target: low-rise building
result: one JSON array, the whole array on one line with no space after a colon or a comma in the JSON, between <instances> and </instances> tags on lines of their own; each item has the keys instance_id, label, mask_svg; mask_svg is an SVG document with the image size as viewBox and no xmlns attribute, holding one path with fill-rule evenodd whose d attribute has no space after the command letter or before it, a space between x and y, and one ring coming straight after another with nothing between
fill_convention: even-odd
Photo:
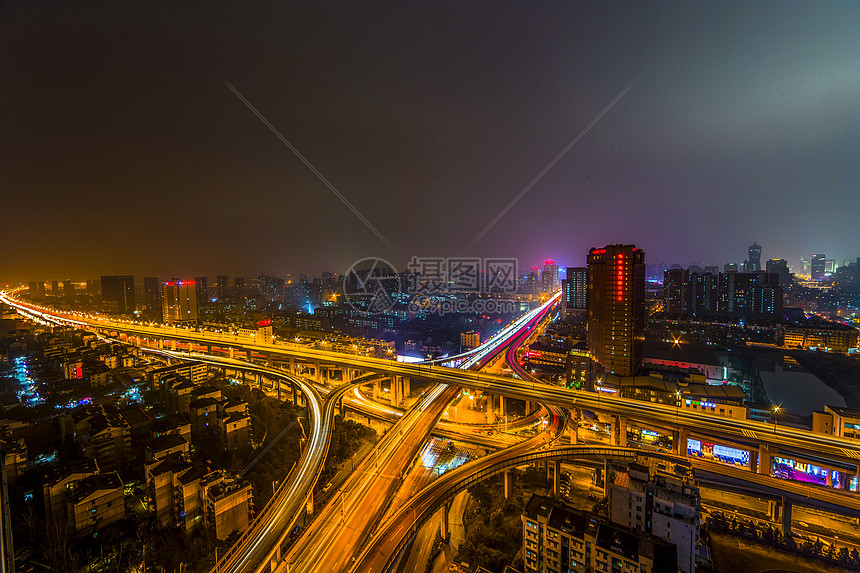
<instances>
[{"instance_id":1,"label":"low-rise building","mask_svg":"<svg viewBox=\"0 0 860 573\"><path fill-rule=\"evenodd\" d=\"M209 488L206 494L206 522L217 539L223 542L233 531L243 532L252 520L254 515L253 490L249 482L234 478L235 479L224 480Z\"/></svg>"},{"instance_id":2,"label":"low-rise building","mask_svg":"<svg viewBox=\"0 0 860 573\"><path fill-rule=\"evenodd\" d=\"M563 571L577 572L596 571L634 573L678 573L677 550L675 546L644 532L606 522L589 513L574 508L556 499L533 494L527 503L522 514L524 566L526 573L555 573Z\"/></svg>"},{"instance_id":3,"label":"low-rise building","mask_svg":"<svg viewBox=\"0 0 860 573\"><path fill-rule=\"evenodd\" d=\"M169 527L176 524L177 506L177 498L185 495L178 486L180 478L187 472L191 471L193 466L179 453L175 453L167 457L153 461L145 465L146 474L148 505L150 512L163 527Z\"/></svg>"},{"instance_id":4,"label":"low-rise building","mask_svg":"<svg viewBox=\"0 0 860 573\"><path fill-rule=\"evenodd\" d=\"M823 411L813 411L813 431L819 433L827 434L852 439L860 439L860 410L828 405L826 405Z\"/></svg>"},{"instance_id":5,"label":"low-rise building","mask_svg":"<svg viewBox=\"0 0 860 573\"><path fill-rule=\"evenodd\" d=\"M146 460L148 464L168 457L174 454L178 454L187 459L189 455L189 443L182 435L178 434L167 434L159 436L151 440L146 446L145 452Z\"/></svg>"},{"instance_id":6,"label":"low-rise building","mask_svg":"<svg viewBox=\"0 0 860 573\"><path fill-rule=\"evenodd\" d=\"M219 444L222 449L229 452L242 452L247 450L250 446L251 417L247 412L229 412L223 411L218 413L217 418L217 429Z\"/></svg>"},{"instance_id":7,"label":"low-rise building","mask_svg":"<svg viewBox=\"0 0 860 573\"><path fill-rule=\"evenodd\" d=\"M123 495L123 484L117 473L91 475L81 480L74 491L67 500L67 509L68 519L79 536L87 536L125 517L125 507Z\"/></svg>"},{"instance_id":8,"label":"low-rise building","mask_svg":"<svg viewBox=\"0 0 860 573\"><path fill-rule=\"evenodd\" d=\"M10 489L15 486L18 480L23 474L26 468L28 457L28 448L23 438L15 438L8 437L0 440L0 451L4 452L3 461L5 468L7 485Z\"/></svg>"},{"instance_id":9,"label":"low-rise building","mask_svg":"<svg viewBox=\"0 0 860 573\"><path fill-rule=\"evenodd\" d=\"M156 391L160 389L164 378L174 375L180 376L194 383L202 383L208 378L208 364L199 362L182 362L182 363L153 370L148 373L148 379L152 390Z\"/></svg>"},{"instance_id":10,"label":"low-rise building","mask_svg":"<svg viewBox=\"0 0 860 573\"><path fill-rule=\"evenodd\" d=\"M110 374L111 368L100 362L89 362L83 366L83 374L89 386L92 388L107 386L112 382L112 378Z\"/></svg>"},{"instance_id":11,"label":"low-rise building","mask_svg":"<svg viewBox=\"0 0 860 573\"><path fill-rule=\"evenodd\" d=\"M850 326L834 323L816 323L803 326L793 326L785 328L783 336L783 347L797 349L817 349L841 353L846 353L858 347L858 330Z\"/></svg>"},{"instance_id":12,"label":"low-rise building","mask_svg":"<svg viewBox=\"0 0 860 573\"><path fill-rule=\"evenodd\" d=\"M607 494L609 501L609 518L612 523L657 537L676 546L678 570L684 573L694 573L700 545L699 525L701 500L698 488L689 465L685 464L652 460L649 466L635 463L620 471L615 471L608 485Z\"/></svg>"},{"instance_id":13,"label":"low-rise building","mask_svg":"<svg viewBox=\"0 0 860 573\"><path fill-rule=\"evenodd\" d=\"M113 411L108 411L101 405L83 405L74 409L69 413L63 414L60 419L61 433L61 439L65 441L71 438L80 445L86 457L98 460L99 468L106 472L119 470L126 463L126 455L131 449L131 431L125 420L117 413Z\"/></svg>"},{"instance_id":14,"label":"low-rise building","mask_svg":"<svg viewBox=\"0 0 860 573\"><path fill-rule=\"evenodd\" d=\"M96 460L90 459L81 459L68 461L52 475L46 476L43 482L43 493L45 516L47 521L55 520L62 520L66 518L66 505L67 497L73 492L80 481L86 478L99 473L99 469Z\"/></svg>"},{"instance_id":15,"label":"low-rise building","mask_svg":"<svg viewBox=\"0 0 860 573\"><path fill-rule=\"evenodd\" d=\"M529 346L524 358L525 365L529 368L537 368L561 371L565 366L567 358L568 348L560 346L549 345L541 342L534 342Z\"/></svg>"}]
</instances>

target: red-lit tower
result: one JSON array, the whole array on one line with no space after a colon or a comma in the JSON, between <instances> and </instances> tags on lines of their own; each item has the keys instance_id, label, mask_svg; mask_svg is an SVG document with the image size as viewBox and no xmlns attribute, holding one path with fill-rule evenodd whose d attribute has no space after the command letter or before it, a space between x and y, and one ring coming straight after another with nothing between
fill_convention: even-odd
<instances>
[{"instance_id":1,"label":"red-lit tower","mask_svg":"<svg viewBox=\"0 0 860 573\"><path fill-rule=\"evenodd\" d=\"M604 372L625 376L634 376L642 360L645 324L645 275L644 252L632 245L609 245L604 248L591 248L588 255L588 292L587 339L590 355Z\"/></svg>"}]
</instances>

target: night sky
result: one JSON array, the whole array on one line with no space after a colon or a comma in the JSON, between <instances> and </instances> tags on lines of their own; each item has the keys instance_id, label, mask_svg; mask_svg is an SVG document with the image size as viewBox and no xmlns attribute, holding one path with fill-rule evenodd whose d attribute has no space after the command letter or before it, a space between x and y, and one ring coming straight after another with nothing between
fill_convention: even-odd
<instances>
[{"instance_id":1,"label":"night sky","mask_svg":"<svg viewBox=\"0 0 860 573\"><path fill-rule=\"evenodd\" d=\"M92 278L102 274L170 275L344 272L355 259L378 255L402 268L411 256L518 256L522 269L552 258L562 265L583 265L588 247L620 242L643 246L647 262L719 264L742 261L753 240L763 245L763 258L798 259L820 251L839 261L860 256L860 5L856 2L627 3L463 2L68 2L0 1L0 181L3 204L0 280ZM635 84L480 241L472 240L631 82ZM230 82L394 247L386 246L222 81Z\"/></svg>"}]
</instances>

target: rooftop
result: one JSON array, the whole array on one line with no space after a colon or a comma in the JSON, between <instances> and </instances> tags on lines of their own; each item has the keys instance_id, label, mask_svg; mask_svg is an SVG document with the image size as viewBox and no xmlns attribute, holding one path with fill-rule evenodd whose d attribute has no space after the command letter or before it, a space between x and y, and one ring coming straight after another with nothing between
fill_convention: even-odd
<instances>
[{"instance_id":1,"label":"rooftop","mask_svg":"<svg viewBox=\"0 0 860 573\"><path fill-rule=\"evenodd\" d=\"M715 357L712 351L709 347L702 345L685 343L675 344L646 340L643 352L644 359L664 360L669 361L718 366L719 362Z\"/></svg>"}]
</instances>

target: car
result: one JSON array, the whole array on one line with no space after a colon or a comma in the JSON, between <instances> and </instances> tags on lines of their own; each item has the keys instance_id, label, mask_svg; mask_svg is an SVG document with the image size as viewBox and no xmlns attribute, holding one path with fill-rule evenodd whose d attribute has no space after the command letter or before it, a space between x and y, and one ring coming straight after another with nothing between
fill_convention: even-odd
<instances>
[{"instance_id":1,"label":"car","mask_svg":"<svg viewBox=\"0 0 860 573\"><path fill-rule=\"evenodd\" d=\"M324 486L322 493L327 493L331 488L333 484L331 481Z\"/></svg>"}]
</instances>

